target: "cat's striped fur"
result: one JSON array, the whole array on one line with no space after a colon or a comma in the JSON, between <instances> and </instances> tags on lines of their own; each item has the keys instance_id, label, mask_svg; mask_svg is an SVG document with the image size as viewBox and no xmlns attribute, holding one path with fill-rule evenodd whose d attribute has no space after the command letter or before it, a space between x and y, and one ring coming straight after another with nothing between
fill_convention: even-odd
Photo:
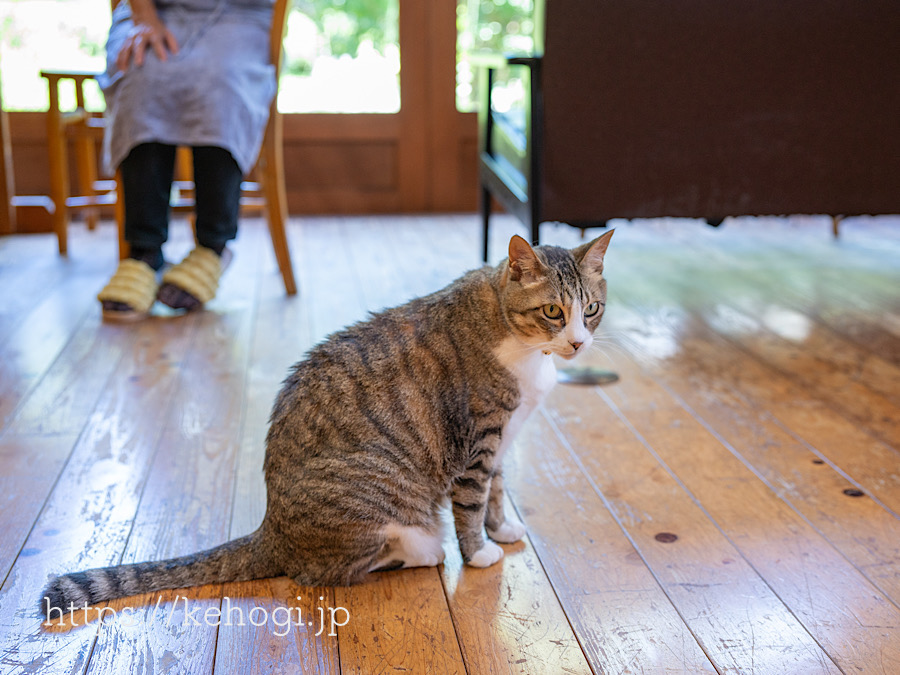
<instances>
[{"instance_id":1,"label":"cat's striped fur","mask_svg":"<svg viewBox=\"0 0 900 675\"><path fill-rule=\"evenodd\" d=\"M503 550L492 541L512 542L524 535L524 525L504 512L500 460L525 418L556 380L551 353L570 358L588 347L606 301L603 259L612 231L572 251L548 246L533 249L519 236L510 241L510 257L497 267L472 271L439 292L377 314L327 338L292 369L277 398L271 417L265 464L268 500L264 521L255 533L204 552L171 560L91 570L52 578L41 602L43 613L161 589L287 575L306 585L342 585L357 582L374 570L437 564L443 559L439 509L450 497L461 553L468 564L485 567L500 559Z\"/></svg>"}]
</instances>

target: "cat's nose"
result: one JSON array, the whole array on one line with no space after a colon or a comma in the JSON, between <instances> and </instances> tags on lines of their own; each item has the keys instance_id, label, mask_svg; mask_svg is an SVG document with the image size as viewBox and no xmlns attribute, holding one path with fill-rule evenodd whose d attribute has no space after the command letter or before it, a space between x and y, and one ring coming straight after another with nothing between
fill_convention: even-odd
<instances>
[{"instance_id":1,"label":"cat's nose","mask_svg":"<svg viewBox=\"0 0 900 675\"><path fill-rule=\"evenodd\" d=\"M570 340L570 344L576 352L583 344L583 342L571 342Z\"/></svg>"}]
</instances>

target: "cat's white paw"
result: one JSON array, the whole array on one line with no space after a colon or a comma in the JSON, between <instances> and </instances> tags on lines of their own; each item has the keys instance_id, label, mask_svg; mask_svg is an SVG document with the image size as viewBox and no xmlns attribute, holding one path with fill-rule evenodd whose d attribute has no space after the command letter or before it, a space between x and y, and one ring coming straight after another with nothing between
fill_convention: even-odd
<instances>
[{"instance_id":1,"label":"cat's white paw","mask_svg":"<svg viewBox=\"0 0 900 675\"><path fill-rule=\"evenodd\" d=\"M415 565L407 564L407 566L418 566L429 567L436 566L444 562L445 557L446 556L442 548L437 551L427 551L423 552L415 563Z\"/></svg>"},{"instance_id":2,"label":"cat's white paw","mask_svg":"<svg viewBox=\"0 0 900 675\"><path fill-rule=\"evenodd\" d=\"M486 541L483 547L474 554L468 562L470 566L482 568L487 567L499 561L504 555L503 549L495 543L491 541Z\"/></svg>"},{"instance_id":3,"label":"cat's white paw","mask_svg":"<svg viewBox=\"0 0 900 675\"><path fill-rule=\"evenodd\" d=\"M403 568L416 567L430 567L438 565L444 561L445 555L443 547L443 530L439 528L434 531L416 526L404 526L392 523L385 526L383 533L390 545L386 551L382 552L382 557L373 564L373 570L381 568L395 561L403 561Z\"/></svg>"},{"instance_id":4,"label":"cat's white paw","mask_svg":"<svg viewBox=\"0 0 900 675\"><path fill-rule=\"evenodd\" d=\"M491 539L497 542L509 544L519 541L525 535L526 529L525 525L515 516L507 516L505 521L500 527L495 530L487 529L487 532Z\"/></svg>"}]
</instances>

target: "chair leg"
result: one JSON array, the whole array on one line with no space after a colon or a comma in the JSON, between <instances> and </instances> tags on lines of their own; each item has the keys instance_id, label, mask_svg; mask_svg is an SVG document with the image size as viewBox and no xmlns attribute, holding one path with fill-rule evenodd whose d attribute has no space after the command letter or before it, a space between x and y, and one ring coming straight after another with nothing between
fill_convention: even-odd
<instances>
[{"instance_id":1,"label":"chair leg","mask_svg":"<svg viewBox=\"0 0 900 675\"><path fill-rule=\"evenodd\" d=\"M274 108L274 103L263 146L260 164L266 207L267 219L276 258L283 278L285 288L287 295L295 295L297 291L287 239L285 227L287 220L287 209L283 165L281 117Z\"/></svg>"},{"instance_id":2,"label":"chair leg","mask_svg":"<svg viewBox=\"0 0 900 675\"><path fill-rule=\"evenodd\" d=\"M54 205L53 226L58 239L58 246L60 255L67 255L67 237L68 211L66 202L68 190L68 174L66 144L66 139L59 110L55 87L50 88L51 100L47 116L47 135L50 183L50 197Z\"/></svg>"},{"instance_id":3,"label":"chair leg","mask_svg":"<svg viewBox=\"0 0 900 675\"><path fill-rule=\"evenodd\" d=\"M130 245L125 239L125 230L124 226L125 220L125 208L123 183L121 173L121 169L117 170L115 178L116 182L116 192L117 194L115 206L115 218L118 234L118 239L119 259L122 260L130 256Z\"/></svg>"},{"instance_id":4,"label":"chair leg","mask_svg":"<svg viewBox=\"0 0 900 675\"><path fill-rule=\"evenodd\" d=\"M79 194L94 198L97 193L95 187L97 179L97 168L95 144L91 138L78 138L75 143L75 157L78 174ZM99 220L99 213L97 208L85 208L84 213L85 221L89 230L94 230Z\"/></svg>"},{"instance_id":5,"label":"chair leg","mask_svg":"<svg viewBox=\"0 0 900 675\"><path fill-rule=\"evenodd\" d=\"M482 221L483 235L483 261L487 264L489 257L489 228L491 212L491 195L488 188L482 186L481 191L481 197L480 208Z\"/></svg>"},{"instance_id":6,"label":"chair leg","mask_svg":"<svg viewBox=\"0 0 900 675\"><path fill-rule=\"evenodd\" d=\"M528 202L530 219L531 243L534 247L540 245L540 233L541 215L539 205L540 196L538 192L539 186L530 184L529 189Z\"/></svg>"},{"instance_id":7,"label":"chair leg","mask_svg":"<svg viewBox=\"0 0 900 675\"><path fill-rule=\"evenodd\" d=\"M193 163L193 156L190 148L183 146L179 146L176 151L175 170L175 181L189 182L194 180Z\"/></svg>"}]
</instances>

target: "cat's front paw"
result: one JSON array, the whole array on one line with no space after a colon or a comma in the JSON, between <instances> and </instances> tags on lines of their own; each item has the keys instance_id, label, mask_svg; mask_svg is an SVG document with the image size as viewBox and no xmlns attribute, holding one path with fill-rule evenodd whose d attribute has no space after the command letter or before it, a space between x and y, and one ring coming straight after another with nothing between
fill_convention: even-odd
<instances>
[{"instance_id":1,"label":"cat's front paw","mask_svg":"<svg viewBox=\"0 0 900 675\"><path fill-rule=\"evenodd\" d=\"M475 553L466 563L472 566L482 568L490 566L497 562L503 557L504 553L502 548L492 541L485 541L484 546Z\"/></svg>"},{"instance_id":2,"label":"cat's front paw","mask_svg":"<svg viewBox=\"0 0 900 675\"><path fill-rule=\"evenodd\" d=\"M495 530L486 527L488 535L496 542L508 544L516 542L522 539L526 531L525 525L515 516L510 517L508 516L502 525Z\"/></svg>"}]
</instances>

